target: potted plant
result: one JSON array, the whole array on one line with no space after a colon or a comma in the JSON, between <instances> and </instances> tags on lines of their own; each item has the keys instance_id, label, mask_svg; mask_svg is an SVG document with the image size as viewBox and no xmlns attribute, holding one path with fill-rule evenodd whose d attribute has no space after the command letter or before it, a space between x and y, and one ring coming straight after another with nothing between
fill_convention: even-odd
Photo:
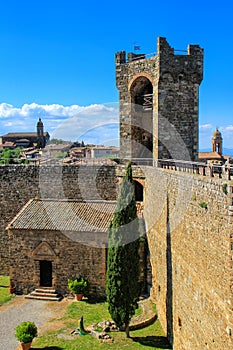
<instances>
[{"instance_id":1,"label":"potted plant","mask_svg":"<svg viewBox=\"0 0 233 350\"><path fill-rule=\"evenodd\" d=\"M20 341L22 350L29 350L31 347L32 340L36 337L37 337L37 328L34 322L26 321L28 322L23 322L16 327L15 329L16 333L15 334L16 338Z\"/></svg>"},{"instance_id":2,"label":"potted plant","mask_svg":"<svg viewBox=\"0 0 233 350\"><path fill-rule=\"evenodd\" d=\"M87 280L82 277L79 278L74 280L72 280L68 279L68 287L71 292L75 294L75 299L78 300L82 300L83 296L88 289L88 284Z\"/></svg>"},{"instance_id":3,"label":"potted plant","mask_svg":"<svg viewBox=\"0 0 233 350\"><path fill-rule=\"evenodd\" d=\"M9 286L9 290L10 294L14 294L15 290L15 288L13 284L10 284Z\"/></svg>"}]
</instances>

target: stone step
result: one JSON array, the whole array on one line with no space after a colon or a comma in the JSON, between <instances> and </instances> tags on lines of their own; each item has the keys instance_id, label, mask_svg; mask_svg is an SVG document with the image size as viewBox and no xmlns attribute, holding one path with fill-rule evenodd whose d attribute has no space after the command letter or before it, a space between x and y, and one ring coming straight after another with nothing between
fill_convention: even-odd
<instances>
[{"instance_id":1,"label":"stone step","mask_svg":"<svg viewBox=\"0 0 233 350\"><path fill-rule=\"evenodd\" d=\"M55 289L43 288L36 288L35 291L41 293L46 293L51 294L52 292L52 294L56 293L56 290Z\"/></svg>"},{"instance_id":2,"label":"stone step","mask_svg":"<svg viewBox=\"0 0 233 350\"><path fill-rule=\"evenodd\" d=\"M60 296L54 297L56 296L52 296L48 297L50 296L35 295L29 294L30 295L26 295L25 298L28 299L40 300L49 301L60 301L62 298L62 296Z\"/></svg>"},{"instance_id":3,"label":"stone step","mask_svg":"<svg viewBox=\"0 0 233 350\"><path fill-rule=\"evenodd\" d=\"M43 300L54 301L60 301L62 298L62 296L57 293L56 290L49 287L39 287L41 288L37 288L29 294L24 297L27 299Z\"/></svg>"},{"instance_id":4,"label":"stone step","mask_svg":"<svg viewBox=\"0 0 233 350\"><path fill-rule=\"evenodd\" d=\"M59 295L56 293L52 293L42 292L34 291L29 294L31 295L38 296L51 297L55 296L55 297Z\"/></svg>"}]
</instances>

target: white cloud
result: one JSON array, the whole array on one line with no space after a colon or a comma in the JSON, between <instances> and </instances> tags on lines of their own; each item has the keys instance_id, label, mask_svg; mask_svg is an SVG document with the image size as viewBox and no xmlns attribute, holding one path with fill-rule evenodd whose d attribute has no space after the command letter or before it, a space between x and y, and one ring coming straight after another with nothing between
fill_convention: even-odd
<instances>
[{"instance_id":1,"label":"white cloud","mask_svg":"<svg viewBox=\"0 0 233 350\"><path fill-rule=\"evenodd\" d=\"M68 118L56 128L53 132L53 137L58 138L63 138L69 140L83 140L87 143L96 143L94 144L105 143L110 140L117 139L118 137L119 119L118 104L114 104L108 105L100 104L102 105L92 105L85 108L81 111L70 118Z\"/></svg>"},{"instance_id":2,"label":"white cloud","mask_svg":"<svg viewBox=\"0 0 233 350\"><path fill-rule=\"evenodd\" d=\"M199 126L199 129L202 130L208 130L213 128L214 127L210 124L203 124Z\"/></svg>"},{"instance_id":3,"label":"white cloud","mask_svg":"<svg viewBox=\"0 0 233 350\"><path fill-rule=\"evenodd\" d=\"M114 133L119 137L115 126L114 132L109 126L111 124L118 123L118 103L106 104L94 104L86 107L77 105L65 106L59 104L43 105L33 103L29 104L25 104L21 107L15 107L7 103L0 103L0 135L8 132L35 131L38 118L41 118L44 124L44 129L50 133L52 137L61 138L74 141L88 134L89 142L93 142L97 139L105 138L106 134L115 138ZM95 140L90 140L91 134L95 136ZM101 127L97 133L93 131L96 128Z\"/></svg>"},{"instance_id":4,"label":"white cloud","mask_svg":"<svg viewBox=\"0 0 233 350\"><path fill-rule=\"evenodd\" d=\"M4 124L6 127L10 127L14 124L13 123L9 121L9 122L4 123Z\"/></svg>"},{"instance_id":5,"label":"white cloud","mask_svg":"<svg viewBox=\"0 0 233 350\"><path fill-rule=\"evenodd\" d=\"M233 132L233 125L227 125L229 126L222 127L221 126L220 131L225 132Z\"/></svg>"},{"instance_id":6,"label":"white cloud","mask_svg":"<svg viewBox=\"0 0 233 350\"><path fill-rule=\"evenodd\" d=\"M6 103L1 103L0 106L0 119L3 118L10 118L18 116L19 117L33 117L44 116L47 118L55 116L65 117L72 116L76 113L77 113L86 108L86 107L76 105L66 106L61 105L57 104L47 105L41 105L34 103L28 104L24 104L22 107L18 108L14 107L10 104Z\"/></svg>"},{"instance_id":7,"label":"white cloud","mask_svg":"<svg viewBox=\"0 0 233 350\"><path fill-rule=\"evenodd\" d=\"M62 138L66 140L77 141L83 140L89 143L110 143L114 144L118 143L119 133L119 118L118 103L100 104L93 104L89 106L81 106L77 105L65 106L59 104L43 105L35 103L25 104L21 107L16 107L7 103L0 103L0 135L10 132L31 131L36 131L36 123L40 117L44 124L44 129L50 133L51 137ZM209 123L199 125L199 148L211 148L211 140L215 127ZM221 126L218 128L222 132L224 147L233 148L233 125Z\"/></svg>"}]
</instances>

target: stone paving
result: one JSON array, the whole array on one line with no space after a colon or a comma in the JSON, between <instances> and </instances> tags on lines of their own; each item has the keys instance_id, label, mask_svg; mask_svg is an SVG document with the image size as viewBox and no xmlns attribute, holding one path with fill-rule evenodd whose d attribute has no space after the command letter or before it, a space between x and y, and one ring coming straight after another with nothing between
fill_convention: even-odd
<instances>
[{"instance_id":1,"label":"stone paving","mask_svg":"<svg viewBox=\"0 0 233 350\"><path fill-rule=\"evenodd\" d=\"M44 323L54 316L50 308L47 307L49 302L45 301L26 300L23 296L15 296L11 301L1 306L0 307L0 350L15 350L19 345L19 341L14 337L15 331L15 327L19 324L24 321L33 321L38 328L42 327Z\"/></svg>"}]
</instances>

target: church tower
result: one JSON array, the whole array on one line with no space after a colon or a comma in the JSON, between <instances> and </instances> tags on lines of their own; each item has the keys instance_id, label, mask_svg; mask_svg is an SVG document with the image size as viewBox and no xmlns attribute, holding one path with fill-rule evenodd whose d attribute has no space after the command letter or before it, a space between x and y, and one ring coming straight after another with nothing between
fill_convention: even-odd
<instances>
[{"instance_id":1,"label":"church tower","mask_svg":"<svg viewBox=\"0 0 233 350\"><path fill-rule=\"evenodd\" d=\"M44 130L43 121L42 123L41 118L39 118L39 120L37 124L37 147L40 148L44 148L45 146Z\"/></svg>"},{"instance_id":2,"label":"church tower","mask_svg":"<svg viewBox=\"0 0 233 350\"><path fill-rule=\"evenodd\" d=\"M223 141L222 136L220 131L216 128L216 129L212 137L212 150L213 152L217 152L220 156L222 156L223 148Z\"/></svg>"},{"instance_id":3,"label":"church tower","mask_svg":"<svg viewBox=\"0 0 233 350\"><path fill-rule=\"evenodd\" d=\"M116 69L116 84L119 91L120 113L120 141L121 157L127 159L138 158L163 159L168 158L197 161L198 155L198 90L203 77L203 49L196 45L189 45L186 52L176 54L173 48L167 43L166 38L160 37L157 40L157 56L150 55L129 53L127 59L125 51L117 52L115 57Z\"/></svg>"}]
</instances>

